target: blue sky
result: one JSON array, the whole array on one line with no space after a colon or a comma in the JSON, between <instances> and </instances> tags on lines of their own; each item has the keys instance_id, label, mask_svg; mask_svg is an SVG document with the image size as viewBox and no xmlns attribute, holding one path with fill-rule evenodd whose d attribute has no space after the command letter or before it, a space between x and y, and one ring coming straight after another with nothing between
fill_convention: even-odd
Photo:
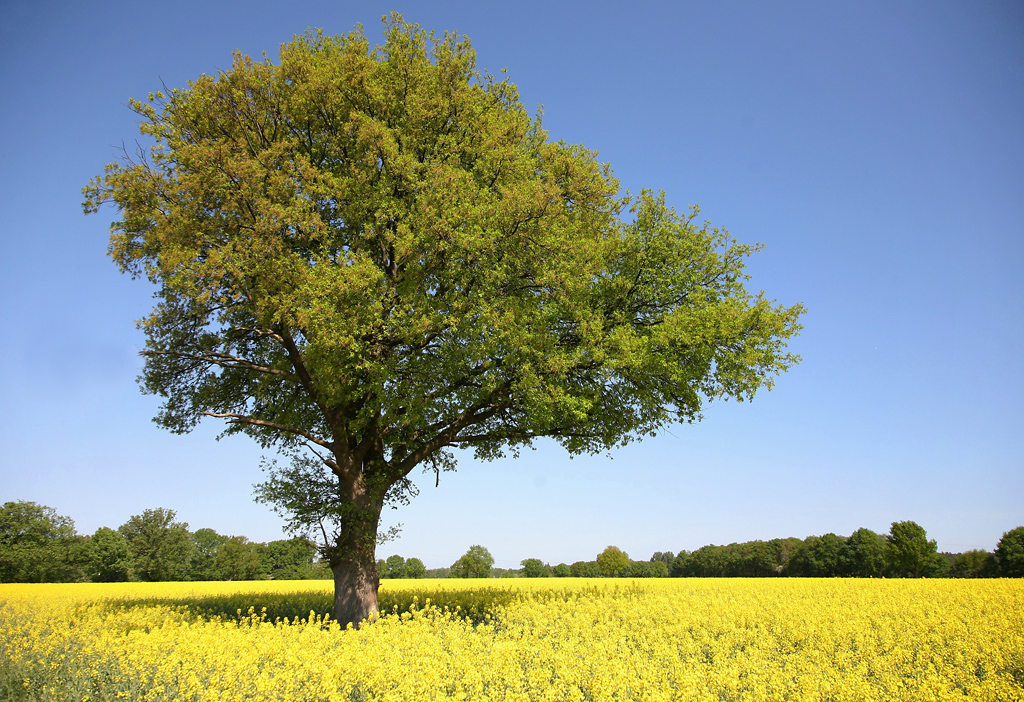
<instances>
[{"instance_id":1,"label":"blue sky","mask_svg":"<svg viewBox=\"0 0 1024 702\"><path fill-rule=\"evenodd\" d=\"M1024 5L1007 2L711 2L509 2L66 2L5 0L0 9L0 502L26 498L54 507L87 534L153 507L173 507L188 524L265 541L281 537L281 519L250 499L262 452L245 437L218 441L215 421L186 436L170 435L151 424L160 400L138 392L140 335L133 325L152 305L148 284L122 276L104 253L113 210L82 216L80 188L138 134L126 100L230 66L232 49L276 59L278 45L310 26L341 34L360 22L376 42L382 15L395 8L430 30L456 29L472 38L482 68L507 70L528 109L543 104L549 135L598 150L625 188L663 190L678 210L699 202L704 217L743 240L766 245L750 262L751 286L786 304L806 304L805 331L791 346L805 360L751 403L712 403L701 421L606 456L570 457L544 441L518 459L479 464L468 457L434 489L432 477L422 476L420 497L385 520L403 524L402 537L377 552L421 557L430 567L449 565L472 544L484 544L505 568L532 556L553 563L590 559L611 543L644 560L657 550L695 549L705 544L887 528L895 520L916 520L944 550L992 549L1003 532L1024 523L1024 372Z\"/></svg>"}]
</instances>

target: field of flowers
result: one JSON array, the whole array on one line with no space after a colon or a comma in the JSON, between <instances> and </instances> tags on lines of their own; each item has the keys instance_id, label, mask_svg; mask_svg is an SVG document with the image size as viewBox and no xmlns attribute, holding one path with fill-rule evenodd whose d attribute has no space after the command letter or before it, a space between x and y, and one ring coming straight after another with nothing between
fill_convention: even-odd
<instances>
[{"instance_id":1,"label":"field of flowers","mask_svg":"<svg viewBox=\"0 0 1024 702\"><path fill-rule=\"evenodd\" d=\"M1024 580L665 579L625 580L536 579L507 581L385 581L381 588L382 619L359 630L341 630L321 614L330 608L331 582L0 585L0 700L279 700L283 701L426 700L1024 700Z\"/></svg>"}]
</instances>

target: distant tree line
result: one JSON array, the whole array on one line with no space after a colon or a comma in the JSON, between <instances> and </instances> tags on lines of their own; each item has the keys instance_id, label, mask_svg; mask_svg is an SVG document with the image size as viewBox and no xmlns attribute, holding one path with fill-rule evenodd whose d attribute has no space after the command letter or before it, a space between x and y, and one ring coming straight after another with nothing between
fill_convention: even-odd
<instances>
[{"instance_id":1,"label":"distant tree line","mask_svg":"<svg viewBox=\"0 0 1024 702\"><path fill-rule=\"evenodd\" d=\"M883 536L863 527L846 538L832 533L803 539L791 538L705 546L695 551L655 552L648 561L633 561L620 549L611 545L593 560L550 566L535 558L522 561L522 575L526 577L826 577L942 577L951 578L1024 577L1024 526L1004 532L994 552L975 550L955 554L938 552L936 541L928 539L924 529L913 521L893 522L889 533Z\"/></svg>"},{"instance_id":2,"label":"distant tree line","mask_svg":"<svg viewBox=\"0 0 1024 702\"><path fill-rule=\"evenodd\" d=\"M1024 577L1024 526L1004 532L994 552L973 550L962 553L938 553L936 542L927 538L926 531L913 521L893 522L889 534L881 535L862 527L846 538L835 534L705 546L694 551L655 552L648 561L634 561L617 546L609 546L592 560L552 566L535 557L522 560L520 569L496 568L489 550L476 544L448 568L428 569L419 558L394 555L376 562L380 578L609 577L952 577L957 578ZM175 521L175 510L160 508L143 511L115 529L103 527L91 535L78 534L71 519L33 501L6 502L0 509L0 582L93 582L202 580L330 579L332 571L320 561L315 544L301 537L259 544L241 536L226 536L206 527L191 532L187 523Z\"/></svg>"},{"instance_id":3,"label":"distant tree line","mask_svg":"<svg viewBox=\"0 0 1024 702\"><path fill-rule=\"evenodd\" d=\"M191 532L187 523L175 521L175 510L161 508L146 510L140 515L134 515L118 528L101 527L92 535L77 534L72 519L57 514L52 508L28 501L6 502L0 509L0 582L95 582L213 580L306 579L331 577L330 570L319 562L315 545L306 539L296 538L265 543L253 542L243 536L225 536L208 527Z\"/></svg>"},{"instance_id":4,"label":"distant tree line","mask_svg":"<svg viewBox=\"0 0 1024 702\"><path fill-rule=\"evenodd\" d=\"M377 563L378 574L381 579L398 579L421 578L426 577L427 570L421 559L413 557L406 559L399 555L393 555L384 560L378 560Z\"/></svg>"}]
</instances>

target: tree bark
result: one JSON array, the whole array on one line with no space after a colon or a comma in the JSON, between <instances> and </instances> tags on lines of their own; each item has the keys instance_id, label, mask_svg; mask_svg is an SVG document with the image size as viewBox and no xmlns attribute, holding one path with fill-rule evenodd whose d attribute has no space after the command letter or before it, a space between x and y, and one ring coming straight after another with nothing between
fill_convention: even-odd
<instances>
[{"instance_id":1,"label":"tree bark","mask_svg":"<svg viewBox=\"0 0 1024 702\"><path fill-rule=\"evenodd\" d=\"M375 621L378 615L378 598L379 578L376 562L376 538L383 501L371 499L363 492L354 496L351 506L341 523L341 531L329 559L334 578L335 589L333 617L343 628L349 624L358 627L363 620Z\"/></svg>"},{"instance_id":2,"label":"tree bark","mask_svg":"<svg viewBox=\"0 0 1024 702\"><path fill-rule=\"evenodd\" d=\"M364 620L371 622L376 620L378 613L378 595L379 579L375 562L371 556L370 563L363 563L349 558L331 565L334 576L335 589L333 615L334 620L344 627L351 623L356 629Z\"/></svg>"}]
</instances>

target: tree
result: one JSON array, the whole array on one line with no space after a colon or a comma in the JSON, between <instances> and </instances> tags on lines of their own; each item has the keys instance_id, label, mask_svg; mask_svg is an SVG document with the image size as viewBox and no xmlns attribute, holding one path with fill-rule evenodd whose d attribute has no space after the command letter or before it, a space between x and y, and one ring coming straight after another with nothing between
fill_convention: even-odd
<instances>
[{"instance_id":1,"label":"tree","mask_svg":"<svg viewBox=\"0 0 1024 702\"><path fill-rule=\"evenodd\" d=\"M801 546L795 549L789 560L788 574L793 575L812 577L836 577L844 574L843 569L847 559L846 553L847 545L847 540L831 532L821 536L811 536L806 539Z\"/></svg>"},{"instance_id":2,"label":"tree","mask_svg":"<svg viewBox=\"0 0 1024 702\"><path fill-rule=\"evenodd\" d=\"M674 552L670 551L660 552L660 551L653 554L650 559L651 562L662 561L670 568L676 557Z\"/></svg>"},{"instance_id":3,"label":"tree","mask_svg":"<svg viewBox=\"0 0 1024 702\"><path fill-rule=\"evenodd\" d=\"M783 574L787 565L793 553L802 543L800 539L793 537L774 539L768 542L775 550L775 569L777 574Z\"/></svg>"},{"instance_id":4,"label":"tree","mask_svg":"<svg viewBox=\"0 0 1024 702\"><path fill-rule=\"evenodd\" d=\"M416 579L423 578L426 574L426 567L420 558L412 557L405 561L406 576L409 578Z\"/></svg>"},{"instance_id":5,"label":"tree","mask_svg":"<svg viewBox=\"0 0 1024 702\"><path fill-rule=\"evenodd\" d=\"M555 577L571 577L572 573L571 569L569 565L564 563L560 563L552 568L552 575Z\"/></svg>"},{"instance_id":6,"label":"tree","mask_svg":"<svg viewBox=\"0 0 1024 702\"><path fill-rule=\"evenodd\" d=\"M622 571L629 566L631 562L627 554L617 547L610 545L596 557L596 562L600 573L610 576L618 575Z\"/></svg>"},{"instance_id":7,"label":"tree","mask_svg":"<svg viewBox=\"0 0 1024 702\"><path fill-rule=\"evenodd\" d=\"M127 541L133 557L135 575L143 581L166 581L183 580L187 576L189 561L193 548L192 536L188 530L188 524L174 521L176 512L170 508L145 509L142 515L134 515L117 530Z\"/></svg>"},{"instance_id":8,"label":"tree","mask_svg":"<svg viewBox=\"0 0 1024 702\"><path fill-rule=\"evenodd\" d=\"M93 561L91 571L91 579L96 582L126 582L132 579L132 555L126 539L116 531L107 527L100 527L93 535L91 540L92 544Z\"/></svg>"},{"instance_id":9,"label":"tree","mask_svg":"<svg viewBox=\"0 0 1024 702\"><path fill-rule=\"evenodd\" d=\"M449 577L458 578L484 578L489 577L491 569L494 563L494 559L485 547L478 545L472 545L451 567Z\"/></svg>"},{"instance_id":10,"label":"tree","mask_svg":"<svg viewBox=\"0 0 1024 702\"><path fill-rule=\"evenodd\" d=\"M522 576L529 578L548 577L552 575L551 568L538 559L532 558L521 560L522 572Z\"/></svg>"},{"instance_id":11,"label":"tree","mask_svg":"<svg viewBox=\"0 0 1024 702\"><path fill-rule=\"evenodd\" d=\"M673 561L670 567L670 573L671 577L686 577L689 575L688 570L689 559L691 554L686 550L681 550Z\"/></svg>"},{"instance_id":12,"label":"tree","mask_svg":"<svg viewBox=\"0 0 1024 702\"><path fill-rule=\"evenodd\" d=\"M192 534L193 549L192 547L189 568L189 579L195 581L207 581L220 580L221 576L218 571L217 556L219 548L228 541L229 537L218 533L214 530L209 528L201 528Z\"/></svg>"},{"instance_id":13,"label":"tree","mask_svg":"<svg viewBox=\"0 0 1024 702\"><path fill-rule=\"evenodd\" d=\"M572 577L582 578L583 577L597 577L601 574L598 568L596 561L577 561L570 565L570 572Z\"/></svg>"},{"instance_id":14,"label":"tree","mask_svg":"<svg viewBox=\"0 0 1024 702\"><path fill-rule=\"evenodd\" d=\"M936 542L928 539L924 528L912 521L892 522L890 533L886 536L887 548L887 558L891 572L898 577L919 577L931 575L936 568L939 559Z\"/></svg>"},{"instance_id":15,"label":"tree","mask_svg":"<svg viewBox=\"0 0 1024 702\"><path fill-rule=\"evenodd\" d=\"M73 582L83 579L83 560L89 560L88 553L84 549L80 539L76 539L74 523L71 518L59 515L54 509L31 501L18 500L4 503L0 510L0 582L12 583L47 582Z\"/></svg>"},{"instance_id":16,"label":"tree","mask_svg":"<svg viewBox=\"0 0 1024 702\"><path fill-rule=\"evenodd\" d=\"M884 575L886 570L886 542L883 537L869 529L861 528L854 532L847 538L842 567L844 575L856 577L880 577Z\"/></svg>"},{"instance_id":17,"label":"tree","mask_svg":"<svg viewBox=\"0 0 1024 702\"><path fill-rule=\"evenodd\" d=\"M159 302L141 324L146 336L142 390L166 398L156 422L175 433L188 432L207 416L226 420L225 434L243 433L290 458L285 468L271 462L257 498L277 506L296 534L316 534L335 577L335 619L357 623L377 611L376 549L381 510L416 493L409 476L419 466L438 475L455 466L452 448L472 448L477 459L492 459L550 436L571 453L600 452L654 434L675 422L697 421L707 398L749 399L800 359L786 352L786 341L798 332L802 306L783 307L745 289L744 259L758 247L737 243L726 230L697 224L697 209L680 216L653 192L622 196L609 168L584 147L553 141L521 105L515 85L478 72L469 40L449 33L438 39L394 14L386 21L384 46L371 49L361 29L334 38L312 31L281 46L279 64L236 55L231 69L132 103L151 151L113 163L84 190L86 213L109 201L119 209L108 250L122 271L154 282Z\"/></svg>"},{"instance_id":18,"label":"tree","mask_svg":"<svg viewBox=\"0 0 1024 702\"><path fill-rule=\"evenodd\" d=\"M307 539L298 537L285 540L277 540L267 543L263 555L265 563L264 569L274 580L293 580L310 579L319 577L319 572L315 564L316 548L315 544Z\"/></svg>"},{"instance_id":19,"label":"tree","mask_svg":"<svg viewBox=\"0 0 1024 702\"><path fill-rule=\"evenodd\" d=\"M654 577L669 577L669 569L668 564L661 560L655 561L633 561L625 568L618 572L619 577L645 578Z\"/></svg>"},{"instance_id":20,"label":"tree","mask_svg":"<svg viewBox=\"0 0 1024 702\"><path fill-rule=\"evenodd\" d=\"M406 562L404 558L399 555L392 555L386 559L386 574L382 577L397 578L406 578Z\"/></svg>"},{"instance_id":21,"label":"tree","mask_svg":"<svg viewBox=\"0 0 1024 702\"><path fill-rule=\"evenodd\" d=\"M235 581L264 579L269 573L265 559L266 544L256 543L243 536L232 536L217 548L217 572L220 580Z\"/></svg>"},{"instance_id":22,"label":"tree","mask_svg":"<svg viewBox=\"0 0 1024 702\"><path fill-rule=\"evenodd\" d=\"M998 563L998 573L1004 577L1024 577L1024 526L1013 529L1004 533L998 543L994 554Z\"/></svg>"},{"instance_id":23,"label":"tree","mask_svg":"<svg viewBox=\"0 0 1024 702\"><path fill-rule=\"evenodd\" d=\"M951 576L959 578L977 578L992 577L998 573L998 562L994 554L981 550L969 550L969 551L955 555L950 569Z\"/></svg>"},{"instance_id":24,"label":"tree","mask_svg":"<svg viewBox=\"0 0 1024 702\"><path fill-rule=\"evenodd\" d=\"M684 577L723 577L726 564L726 546L706 545L686 556L683 573Z\"/></svg>"},{"instance_id":25,"label":"tree","mask_svg":"<svg viewBox=\"0 0 1024 702\"><path fill-rule=\"evenodd\" d=\"M768 577L777 575L777 558L778 550L777 545L761 541L752 541L736 544L730 544L727 548L728 557L724 575L731 577Z\"/></svg>"}]
</instances>

